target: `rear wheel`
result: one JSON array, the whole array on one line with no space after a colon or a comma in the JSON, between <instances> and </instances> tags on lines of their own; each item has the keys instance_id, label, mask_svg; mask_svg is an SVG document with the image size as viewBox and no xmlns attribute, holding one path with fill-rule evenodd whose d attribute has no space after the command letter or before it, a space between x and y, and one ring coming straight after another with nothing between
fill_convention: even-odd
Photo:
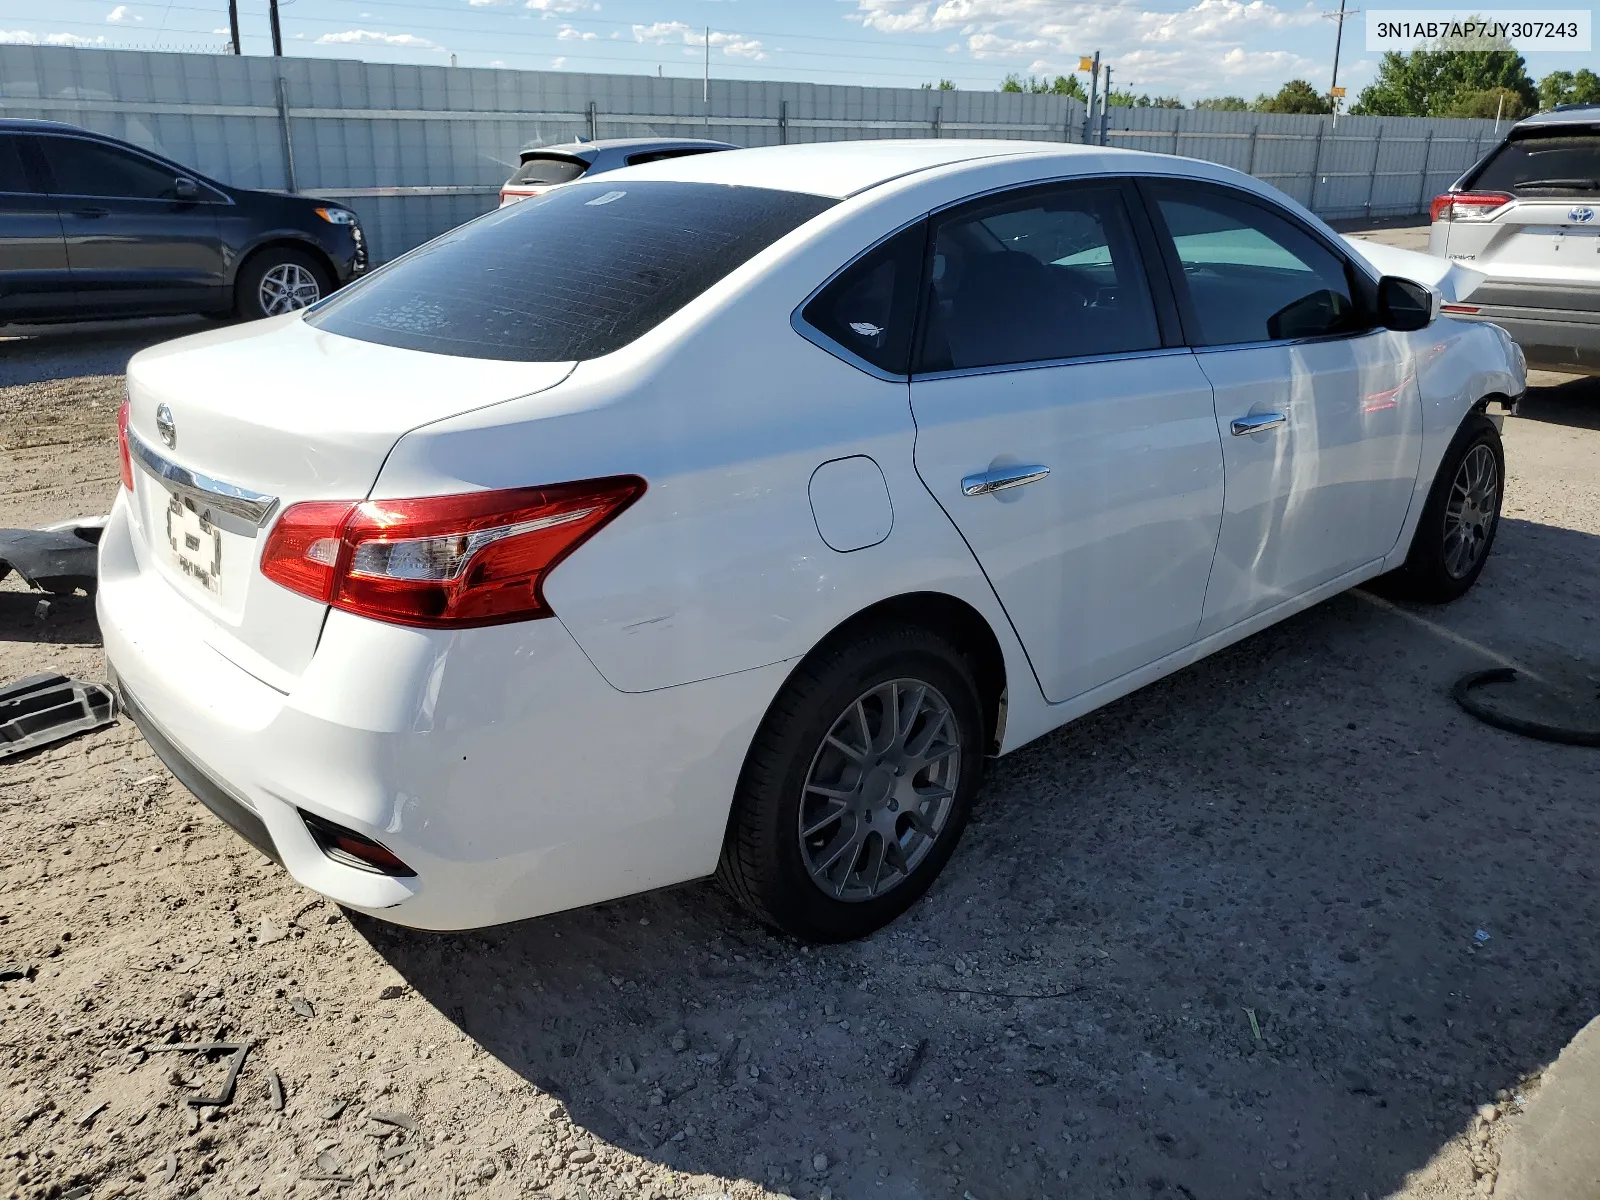
<instances>
[{"instance_id":1,"label":"rear wheel","mask_svg":"<svg viewBox=\"0 0 1600 1200\"><path fill-rule=\"evenodd\" d=\"M808 941L837 942L867 935L900 915L925 892L956 848L982 774L983 712L967 656L943 638L914 626L885 626L828 648L798 668L763 720L743 770L717 875L735 897L767 924Z\"/></svg>"},{"instance_id":2,"label":"rear wheel","mask_svg":"<svg viewBox=\"0 0 1600 1200\"><path fill-rule=\"evenodd\" d=\"M1483 570L1497 532L1504 487L1504 457L1500 433L1492 421L1481 413L1473 413L1464 421L1442 459L1404 565L1383 580L1384 589L1404 598L1430 603L1444 603L1459 598L1471 588Z\"/></svg>"},{"instance_id":3,"label":"rear wheel","mask_svg":"<svg viewBox=\"0 0 1600 1200\"><path fill-rule=\"evenodd\" d=\"M241 319L250 320L279 315L307 307L331 292L333 283L324 265L305 252L289 247L270 247L258 253L245 264L238 277L235 295L236 309Z\"/></svg>"}]
</instances>

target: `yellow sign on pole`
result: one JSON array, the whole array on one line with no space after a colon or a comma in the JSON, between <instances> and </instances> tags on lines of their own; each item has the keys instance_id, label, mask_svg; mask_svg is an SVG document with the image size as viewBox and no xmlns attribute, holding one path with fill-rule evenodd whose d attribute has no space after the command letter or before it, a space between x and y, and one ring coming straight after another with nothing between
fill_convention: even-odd
<instances>
[{"instance_id":1,"label":"yellow sign on pole","mask_svg":"<svg viewBox=\"0 0 1600 1200\"><path fill-rule=\"evenodd\" d=\"M1330 89L1330 95L1335 98L1344 98L1346 95L1346 88L1342 86L1337 86Z\"/></svg>"},{"instance_id":2,"label":"yellow sign on pole","mask_svg":"<svg viewBox=\"0 0 1600 1200\"><path fill-rule=\"evenodd\" d=\"M1083 72L1094 71L1093 59L1088 56L1080 56L1078 71Z\"/></svg>"}]
</instances>

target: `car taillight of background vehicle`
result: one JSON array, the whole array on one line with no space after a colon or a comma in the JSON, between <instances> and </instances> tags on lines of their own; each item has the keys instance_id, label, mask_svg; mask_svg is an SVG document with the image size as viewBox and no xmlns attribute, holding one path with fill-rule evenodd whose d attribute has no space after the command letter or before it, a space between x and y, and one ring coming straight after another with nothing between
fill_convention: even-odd
<instances>
[{"instance_id":1,"label":"car taillight of background vehicle","mask_svg":"<svg viewBox=\"0 0 1600 1200\"><path fill-rule=\"evenodd\" d=\"M550 189L545 187L521 188L514 189L502 188L500 195L500 205L502 206L540 195Z\"/></svg>"},{"instance_id":2,"label":"car taillight of background vehicle","mask_svg":"<svg viewBox=\"0 0 1600 1200\"><path fill-rule=\"evenodd\" d=\"M1430 221L1476 221L1490 219L1504 206L1514 201L1515 197L1507 193L1489 192L1480 193L1465 192L1443 194L1434 198L1430 206Z\"/></svg>"},{"instance_id":3,"label":"car taillight of background vehicle","mask_svg":"<svg viewBox=\"0 0 1600 1200\"><path fill-rule=\"evenodd\" d=\"M118 410L117 421L121 485L131 493L134 487L132 462L128 439L131 400L126 394Z\"/></svg>"},{"instance_id":4,"label":"car taillight of background vehicle","mask_svg":"<svg viewBox=\"0 0 1600 1200\"><path fill-rule=\"evenodd\" d=\"M553 615L541 592L544 578L563 559L644 493L646 482L634 475L545 486L403 500L302 502L286 508L268 536L261 558L261 573L281 586L332 607L389 623L427 627L469 627L540 618Z\"/></svg>"}]
</instances>

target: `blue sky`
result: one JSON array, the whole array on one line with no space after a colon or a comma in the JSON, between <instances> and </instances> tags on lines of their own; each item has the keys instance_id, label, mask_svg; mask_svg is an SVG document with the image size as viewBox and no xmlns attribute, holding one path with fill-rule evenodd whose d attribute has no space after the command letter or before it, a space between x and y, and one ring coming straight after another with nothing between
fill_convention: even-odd
<instances>
[{"instance_id":1,"label":"blue sky","mask_svg":"<svg viewBox=\"0 0 1600 1200\"><path fill-rule=\"evenodd\" d=\"M1100 49L1113 66L1115 86L1192 99L1221 94L1252 96L1299 75L1326 89L1333 53L1337 0L567 0L280 0L286 54L391 61L504 67L699 76L709 26L713 77L908 86L947 77L964 89L993 90L1008 71L1055 73L1074 71L1078 56ZM0 40L98 46L184 48L218 47L227 40L227 0L0 0ZM1378 55L1363 50L1364 16L1347 21L1340 77L1352 94L1372 77ZM239 0L245 53L270 53L266 0ZM1533 74L1586 65L1587 56L1548 53L1528 56Z\"/></svg>"}]
</instances>

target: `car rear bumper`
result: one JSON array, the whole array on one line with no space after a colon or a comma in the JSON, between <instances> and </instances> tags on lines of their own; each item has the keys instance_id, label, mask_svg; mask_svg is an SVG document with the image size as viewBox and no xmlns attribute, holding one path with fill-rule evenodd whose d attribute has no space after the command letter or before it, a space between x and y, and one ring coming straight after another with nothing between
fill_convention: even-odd
<instances>
[{"instance_id":1,"label":"car rear bumper","mask_svg":"<svg viewBox=\"0 0 1600 1200\"><path fill-rule=\"evenodd\" d=\"M446 633L389 626L332 611L312 662L286 695L225 659L206 639L206 624L164 578L139 571L120 495L102 541L98 612L108 660L131 716L168 768L212 811L307 886L343 904L400 924L439 929L479 927L553 912L706 875L714 869L743 755L761 715L787 672L784 664L652 693L623 693L607 685L557 619ZM416 871L415 877L382 876L325 855L301 814L328 820L380 843Z\"/></svg>"},{"instance_id":2,"label":"car rear bumper","mask_svg":"<svg viewBox=\"0 0 1600 1200\"><path fill-rule=\"evenodd\" d=\"M1471 315L1453 310L1449 315L1496 324L1507 331L1523 350L1529 368L1583 374L1600 374L1600 313L1527 307L1496 303L1480 289L1464 303L1479 310Z\"/></svg>"}]
</instances>

